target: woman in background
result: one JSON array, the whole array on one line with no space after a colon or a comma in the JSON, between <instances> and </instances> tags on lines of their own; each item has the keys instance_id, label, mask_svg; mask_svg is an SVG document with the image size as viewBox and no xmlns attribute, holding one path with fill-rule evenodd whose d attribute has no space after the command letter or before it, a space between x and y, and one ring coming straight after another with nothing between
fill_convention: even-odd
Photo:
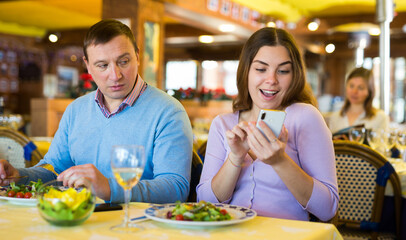
<instances>
[{"instance_id":1,"label":"woman in background","mask_svg":"<svg viewBox=\"0 0 406 240\"><path fill-rule=\"evenodd\" d=\"M301 220L309 220L309 212L323 221L331 219L335 214L338 207L338 193L334 151L330 132L322 116L315 106L315 101L310 89L306 83L304 61L292 36L282 29L264 28L254 33L245 44L242 51L237 72L238 95L233 104L233 113L219 115L213 121L210 128L204 165L197 191L198 200L226 203L252 208L262 216ZM260 109L269 109L286 111L284 126L279 137L261 120L258 125L264 130L264 136L255 125Z\"/></svg>"},{"instance_id":2,"label":"woman in background","mask_svg":"<svg viewBox=\"0 0 406 240\"><path fill-rule=\"evenodd\" d=\"M329 124L330 130L334 133L338 131L349 127L363 124L366 129L371 129L380 128L384 129L388 128L389 122L389 117L382 110L374 108L372 104L375 93L372 71L364 68L355 68L348 76L346 82L346 96L344 104L341 110L333 113L329 120Z\"/></svg>"}]
</instances>

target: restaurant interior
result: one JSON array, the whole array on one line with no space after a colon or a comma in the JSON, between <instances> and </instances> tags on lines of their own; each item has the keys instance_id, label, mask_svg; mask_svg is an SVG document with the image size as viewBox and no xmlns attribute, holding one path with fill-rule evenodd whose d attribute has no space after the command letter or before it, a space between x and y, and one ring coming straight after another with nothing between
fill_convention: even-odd
<instances>
[{"instance_id":1,"label":"restaurant interior","mask_svg":"<svg viewBox=\"0 0 406 240\"><path fill-rule=\"evenodd\" d=\"M36 1L0 1L0 48L3 55L0 89L6 113L21 114L25 125L35 124L25 131L31 136L50 136L54 133L37 132L31 129L45 128L36 122L47 122L43 115L39 120L32 114L34 109L40 108L33 99L73 99L84 93L82 75L86 70L82 59L82 41L87 28L102 18L113 18L124 19L134 30L142 53L140 72L147 82L166 91L183 101L186 108L190 102L193 109L201 99L210 106L213 101L204 100L219 100L209 110L191 112L191 119L210 118L231 107L229 101L236 94L235 75L239 54L243 44L254 31L267 25L284 28L293 34L301 48L307 66L307 77L319 102L319 109L326 116L341 106L344 95L345 77L351 68L361 65L374 70L377 90L382 89L379 60L380 24L377 20L375 0L364 1L307 1L303 3L295 0L283 1L248 0L226 1L215 1L210 10L210 1L108 1L99 0L73 1L40 0ZM388 113L394 122L400 123L404 122L405 71L406 5L405 1L394 1L393 17L390 23L390 51L389 76L390 86L387 91L389 106ZM374 107L383 108L380 91L376 93ZM214 38L211 43L198 42L202 34ZM309 30L308 25L313 20L318 27L315 31ZM55 43L49 40L50 34L59 38ZM233 15L233 5L241 9L238 13ZM180 77L177 68L186 69ZM148 50L153 56L153 60L147 59ZM150 41L144 41L149 37L155 37ZM67 80L63 75L69 75Z\"/></svg>"},{"instance_id":2,"label":"restaurant interior","mask_svg":"<svg viewBox=\"0 0 406 240\"><path fill-rule=\"evenodd\" d=\"M149 85L156 86L179 100L185 108L191 121L194 133L194 146L197 151L207 140L210 123L216 115L232 111L232 101L237 93L235 78L239 55L245 41L258 29L268 26L285 29L294 36L302 52L306 66L307 79L318 101L318 108L327 121L333 111L340 109L344 101L346 76L355 67L364 67L373 70L376 93L373 104L377 108L383 109L390 118L392 127L406 131L406 100L406 1L399 0L233 0L71 0L0 0L0 111L0 125L15 129L22 133L36 144L42 155L46 153L65 109L73 100L97 88L87 72L83 59L83 38L89 27L102 19L115 18L128 25L134 32L140 51L140 62L139 73ZM406 239L406 164L405 159L391 161L399 175L401 192L383 190L390 201L398 202L396 196L402 195L401 203L391 204L387 199L382 211L389 211L396 206L397 213L383 217L394 226L388 227L398 235L398 239Z\"/></svg>"}]
</instances>

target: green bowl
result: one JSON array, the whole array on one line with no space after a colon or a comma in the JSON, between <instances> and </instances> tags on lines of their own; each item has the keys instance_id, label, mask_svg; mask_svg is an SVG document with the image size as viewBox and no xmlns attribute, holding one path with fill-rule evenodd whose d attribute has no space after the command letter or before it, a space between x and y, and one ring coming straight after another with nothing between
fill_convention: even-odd
<instances>
[{"instance_id":1,"label":"green bowl","mask_svg":"<svg viewBox=\"0 0 406 240\"><path fill-rule=\"evenodd\" d=\"M93 212L95 207L95 197L91 189L86 187L74 188L64 187L63 182L54 180L42 185L37 192L38 203L37 205L41 216L48 222L53 225L60 226L75 226L80 224L87 220ZM89 192L86 194L81 193L84 197L80 198L80 203L77 201L72 201L73 198L67 196L75 196L85 189ZM57 194L50 194L55 193Z\"/></svg>"}]
</instances>

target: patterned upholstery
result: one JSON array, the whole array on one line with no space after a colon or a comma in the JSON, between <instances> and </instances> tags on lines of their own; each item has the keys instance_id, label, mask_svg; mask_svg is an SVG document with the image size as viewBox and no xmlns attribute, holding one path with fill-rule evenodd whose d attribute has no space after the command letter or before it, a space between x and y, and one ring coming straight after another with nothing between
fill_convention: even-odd
<instances>
[{"instance_id":1,"label":"patterned upholstery","mask_svg":"<svg viewBox=\"0 0 406 240\"><path fill-rule=\"evenodd\" d=\"M336 161L338 184L340 187L340 202L339 215L341 219L361 221L367 221L371 219L372 213L372 207L375 193L377 170L372 164L358 157L347 154L336 154Z\"/></svg>"},{"instance_id":2,"label":"patterned upholstery","mask_svg":"<svg viewBox=\"0 0 406 240\"><path fill-rule=\"evenodd\" d=\"M385 187L388 180L390 181L394 189L395 206L396 214L397 234L399 237L400 231L400 220L401 194L399 178L390 163L380 154L366 145L347 141L334 141L334 145L336 160L337 175L340 198L338 214L338 228L345 239L396 239L395 235L391 233L383 233L378 231L382 213Z\"/></svg>"},{"instance_id":3,"label":"patterned upholstery","mask_svg":"<svg viewBox=\"0 0 406 240\"><path fill-rule=\"evenodd\" d=\"M30 167L34 165L42 159L41 153L37 150L35 145L23 134L13 129L5 127L0 127L0 159L7 159L14 167L19 168Z\"/></svg>"},{"instance_id":4,"label":"patterned upholstery","mask_svg":"<svg viewBox=\"0 0 406 240\"><path fill-rule=\"evenodd\" d=\"M196 188L200 181L200 177L203 165L203 164L199 156L195 150L193 150L192 164L191 169L191 173L190 190L187 202L196 202L197 197L196 194Z\"/></svg>"}]
</instances>

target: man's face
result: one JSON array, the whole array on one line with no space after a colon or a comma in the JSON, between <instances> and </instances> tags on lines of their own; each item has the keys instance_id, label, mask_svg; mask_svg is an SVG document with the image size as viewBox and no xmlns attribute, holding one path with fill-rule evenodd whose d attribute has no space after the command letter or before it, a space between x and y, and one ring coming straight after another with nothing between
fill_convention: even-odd
<instances>
[{"instance_id":1,"label":"man's face","mask_svg":"<svg viewBox=\"0 0 406 240\"><path fill-rule=\"evenodd\" d=\"M131 41L125 35L121 35L114 38L105 44L91 45L87 48L88 59L84 59L89 73L91 74L100 91L103 93L105 102L106 105L114 108L119 106L132 90L135 83L138 72L139 60L138 56Z\"/></svg>"}]
</instances>

